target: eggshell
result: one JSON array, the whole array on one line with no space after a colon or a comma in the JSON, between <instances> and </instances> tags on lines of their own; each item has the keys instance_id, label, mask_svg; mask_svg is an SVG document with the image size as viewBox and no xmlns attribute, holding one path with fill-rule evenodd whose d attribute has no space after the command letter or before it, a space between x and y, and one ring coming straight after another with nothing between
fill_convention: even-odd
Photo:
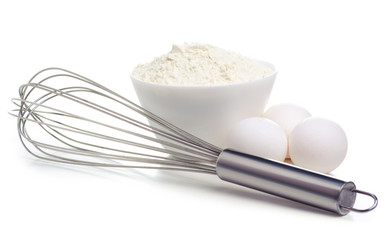
<instances>
[{"instance_id":1,"label":"eggshell","mask_svg":"<svg viewBox=\"0 0 390 240\"><path fill-rule=\"evenodd\" d=\"M289 139L289 150L291 159L294 164L301 167L320 172L327 173L331 172L339 166L346 156L348 145L347 137L341 126L334 122L323 118L312 117L306 119L295 127L291 133Z\"/></svg>"},{"instance_id":2,"label":"eggshell","mask_svg":"<svg viewBox=\"0 0 390 240\"><path fill-rule=\"evenodd\" d=\"M288 103L283 103L285 104L280 104L272 106L263 113L263 117L267 118L273 121L282 127L285 132L288 139L291 132L297 125L307 118L311 117L310 112L304 108L297 105ZM286 154L286 158L290 158L289 153L289 148Z\"/></svg>"},{"instance_id":3,"label":"eggshell","mask_svg":"<svg viewBox=\"0 0 390 240\"><path fill-rule=\"evenodd\" d=\"M289 136L291 132L295 127L295 126L301 122L305 119L311 116L310 112L302 107L301 107L297 105L288 103L283 103L285 104L280 104L272 106L265 111L263 115L263 117L267 118L275 122L281 126L285 132L287 136Z\"/></svg>"},{"instance_id":4,"label":"eggshell","mask_svg":"<svg viewBox=\"0 0 390 240\"><path fill-rule=\"evenodd\" d=\"M245 119L236 124L231 130L227 138L227 147L230 149L260 157L281 161L285 159L287 148L287 138L282 128L277 124L269 119L257 117Z\"/></svg>"}]
</instances>

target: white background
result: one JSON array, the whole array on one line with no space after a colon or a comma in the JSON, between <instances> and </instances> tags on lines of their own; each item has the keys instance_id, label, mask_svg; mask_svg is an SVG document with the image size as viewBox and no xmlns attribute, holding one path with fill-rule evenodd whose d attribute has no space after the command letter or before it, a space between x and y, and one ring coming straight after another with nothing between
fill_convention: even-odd
<instances>
[{"instance_id":1,"label":"white background","mask_svg":"<svg viewBox=\"0 0 390 240\"><path fill-rule=\"evenodd\" d=\"M389 110L390 50L389 43L390 7L383 1L182 1L14 1L0 2L0 60L1 98L0 218L0 239L269 239L361 239L365 238L386 239L389 234L386 230L389 212L389 147L390 123ZM91 78L134 100L135 96L129 78L129 73L136 64L149 61L153 58L169 51L172 44L185 42L209 43L254 58L269 61L280 71L269 103L291 102L302 105L311 111L313 115L327 117L343 125L349 139L349 149L345 162L332 174L342 179L354 181L360 189L376 193L380 203L374 211L365 214L351 213L343 218L254 191L219 181L215 176L178 173L148 173L133 171L113 171L48 164L38 161L26 153L19 142L16 132L16 120L6 113L13 108L10 99L17 96L18 86L24 83L37 71L47 67L56 66L66 68Z\"/></svg>"}]
</instances>

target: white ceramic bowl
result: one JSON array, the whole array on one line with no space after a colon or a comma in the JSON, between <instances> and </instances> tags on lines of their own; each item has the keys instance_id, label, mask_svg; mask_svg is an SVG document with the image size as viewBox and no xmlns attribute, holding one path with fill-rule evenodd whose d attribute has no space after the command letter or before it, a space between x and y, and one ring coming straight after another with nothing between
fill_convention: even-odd
<instances>
[{"instance_id":1,"label":"white ceramic bowl","mask_svg":"<svg viewBox=\"0 0 390 240\"><path fill-rule=\"evenodd\" d=\"M209 86L186 86L162 85L143 81L131 76L132 82L140 103L142 107L186 131L206 141L222 148L225 148L225 140L227 135L234 124L243 119L250 117L259 116L262 114L270 96L277 72L272 64L262 61L258 61L269 67L275 72L264 78L246 82L223 85Z\"/></svg>"}]
</instances>

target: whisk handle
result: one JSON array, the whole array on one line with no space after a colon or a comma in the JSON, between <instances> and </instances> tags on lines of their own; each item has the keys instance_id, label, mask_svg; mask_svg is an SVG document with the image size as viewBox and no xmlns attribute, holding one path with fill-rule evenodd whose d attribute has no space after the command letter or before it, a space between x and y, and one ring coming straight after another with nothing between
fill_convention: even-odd
<instances>
[{"instance_id":1,"label":"whisk handle","mask_svg":"<svg viewBox=\"0 0 390 240\"><path fill-rule=\"evenodd\" d=\"M377 199L374 195L369 193L365 194L370 196L374 199L374 203L370 208L362 210L353 208L356 197L356 193L362 193L363 191L357 190L354 182L347 182L319 173L311 171L288 164L241 153L226 149L219 156L216 167L217 175L223 180L281 197L309 205L339 214L340 215L345 215L352 211L362 212L371 210L377 206Z\"/></svg>"}]
</instances>

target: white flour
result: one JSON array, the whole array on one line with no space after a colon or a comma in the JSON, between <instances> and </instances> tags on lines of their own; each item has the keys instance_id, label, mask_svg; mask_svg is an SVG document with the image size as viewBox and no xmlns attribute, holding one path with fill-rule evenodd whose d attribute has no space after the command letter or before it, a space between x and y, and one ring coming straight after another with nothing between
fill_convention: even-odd
<instances>
[{"instance_id":1,"label":"white flour","mask_svg":"<svg viewBox=\"0 0 390 240\"><path fill-rule=\"evenodd\" d=\"M133 72L133 76L141 80L159 84L174 85L217 85L234 83L250 81L263 78L273 73L273 70L257 61L240 55L236 53L227 51L207 44L185 44L181 46L174 45L169 53L155 59L151 62L146 64L141 64L136 67Z\"/></svg>"}]
</instances>

